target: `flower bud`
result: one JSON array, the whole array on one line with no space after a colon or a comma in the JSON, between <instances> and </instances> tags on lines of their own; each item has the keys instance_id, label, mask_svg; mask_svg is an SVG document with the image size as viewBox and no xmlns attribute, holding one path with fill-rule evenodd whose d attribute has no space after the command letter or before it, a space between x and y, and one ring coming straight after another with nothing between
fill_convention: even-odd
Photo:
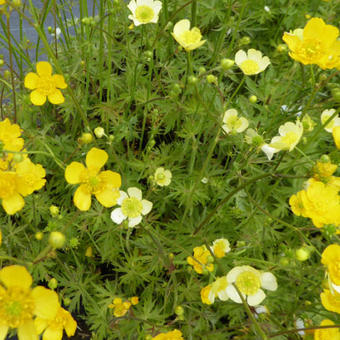
<instances>
[{"instance_id":1,"label":"flower bud","mask_svg":"<svg viewBox=\"0 0 340 340\"><path fill-rule=\"evenodd\" d=\"M277 52L279 53L283 53L287 52L288 48L286 44L279 44L276 49Z\"/></svg>"},{"instance_id":2,"label":"flower bud","mask_svg":"<svg viewBox=\"0 0 340 340\"><path fill-rule=\"evenodd\" d=\"M191 76L188 77L188 83L192 85L197 84L198 80L198 78L196 77L191 75Z\"/></svg>"},{"instance_id":3,"label":"flower bud","mask_svg":"<svg viewBox=\"0 0 340 340\"><path fill-rule=\"evenodd\" d=\"M53 32L53 28L50 26L48 26L48 32L51 34Z\"/></svg>"},{"instance_id":4,"label":"flower bud","mask_svg":"<svg viewBox=\"0 0 340 340\"><path fill-rule=\"evenodd\" d=\"M79 143L82 144L88 144L92 142L93 141L93 137L91 133L83 133L81 137L78 140Z\"/></svg>"},{"instance_id":5,"label":"flower bud","mask_svg":"<svg viewBox=\"0 0 340 340\"><path fill-rule=\"evenodd\" d=\"M40 240L38 241L42 240L43 236L43 233L42 232L39 232L35 233L35 236L36 240Z\"/></svg>"},{"instance_id":6,"label":"flower bud","mask_svg":"<svg viewBox=\"0 0 340 340\"><path fill-rule=\"evenodd\" d=\"M4 64L4 60L2 59L0 59L0 66L1 68Z\"/></svg>"},{"instance_id":7,"label":"flower bud","mask_svg":"<svg viewBox=\"0 0 340 340\"><path fill-rule=\"evenodd\" d=\"M228 70L235 64L234 60L229 59L225 58L221 60L220 64L223 70L227 71Z\"/></svg>"},{"instance_id":8,"label":"flower bud","mask_svg":"<svg viewBox=\"0 0 340 340\"><path fill-rule=\"evenodd\" d=\"M182 306L178 305L180 306L176 306L175 310L175 314L179 316L180 316L184 314L184 310Z\"/></svg>"},{"instance_id":9,"label":"flower bud","mask_svg":"<svg viewBox=\"0 0 340 340\"><path fill-rule=\"evenodd\" d=\"M304 131L310 132L313 131L314 127L316 124L308 114L307 114L303 117L302 122Z\"/></svg>"},{"instance_id":10,"label":"flower bud","mask_svg":"<svg viewBox=\"0 0 340 340\"><path fill-rule=\"evenodd\" d=\"M70 239L69 244L71 248L75 248L78 247L79 243L79 240L75 237L74 237Z\"/></svg>"},{"instance_id":11,"label":"flower bud","mask_svg":"<svg viewBox=\"0 0 340 340\"><path fill-rule=\"evenodd\" d=\"M53 279L50 279L48 283L48 287L53 290L55 290L57 288L58 284L57 280L55 278L51 278Z\"/></svg>"},{"instance_id":12,"label":"flower bud","mask_svg":"<svg viewBox=\"0 0 340 340\"><path fill-rule=\"evenodd\" d=\"M91 246L87 247L87 248L85 252L85 256L88 257L93 257L93 250Z\"/></svg>"},{"instance_id":13,"label":"flower bud","mask_svg":"<svg viewBox=\"0 0 340 340\"><path fill-rule=\"evenodd\" d=\"M53 216L51 217L55 217L59 215L59 208L55 205L51 205L49 208L50 214Z\"/></svg>"},{"instance_id":14,"label":"flower bud","mask_svg":"<svg viewBox=\"0 0 340 340\"><path fill-rule=\"evenodd\" d=\"M200 75L201 75L206 72L206 68L202 66L198 68L200 69L198 70L199 74Z\"/></svg>"},{"instance_id":15,"label":"flower bud","mask_svg":"<svg viewBox=\"0 0 340 340\"><path fill-rule=\"evenodd\" d=\"M249 97L249 101L254 104L255 103L256 103L258 98L256 97L258 96L252 95Z\"/></svg>"},{"instance_id":16,"label":"flower bud","mask_svg":"<svg viewBox=\"0 0 340 340\"><path fill-rule=\"evenodd\" d=\"M246 36L244 37L239 40L239 44L240 46L244 45L248 45L251 41L251 38L248 36Z\"/></svg>"},{"instance_id":17,"label":"flower bud","mask_svg":"<svg viewBox=\"0 0 340 340\"><path fill-rule=\"evenodd\" d=\"M101 138L105 135L105 131L104 128L100 127L96 127L94 130L94 133L97 138Z\"/></svg>"},{"instance_id":18,"label":"flower bud","mask_svg":"<svg viewBox=\"0 0 340 340\"><path fill-rule=\"evenodd\" d=\"M9 79L11 75L11 72L9 70L5 70L3 76L4 74L4 79Z\"/></svg>"},{"instance_id":19,"label":"flower bud","mask_svg":"<svg viewBox=\"0 0 340 340\"><path fill-rule=\"evenodd\" d=\"M281 266L288 266L290 262L289 260L290 259L286 257L282 257L279 262Z\"/></svg>"},{"instance_id":20,"label":"flower bud","mask_svg":"<svg viewBox=\"0 0 340 340\"><path fill-rule=\"evenodd\" d=\"M17 153L13 154L13 160L15 163L19 163L23 161L23 159L24 159L22 154L20 153Z\"/></svg>"},{"instance_id":21,"label":"flower bud","mask_svg":"<svg viewBox=\"0 0 340 340\"><path fill-rule=\"evenodd\" d=\"M59 232L51 232L49 238L49 243L53 248L58 249L63 247L65 243L65 236L63 233Z\"/></svg>"},{"instance_id":22,"label":"flower bud","mask_svg":"<svg viewBox=\"0 0 340 340\"><path fill-rule=\"evenodd\" d=\"M209 76L208 74L206 78L208 82L209 83L215 83L213 84L217 85L217 77L211 74L209 74Z\"/></svg>"},{"instance_id":23,"label":"flower bud","mask_svg":"<svg viewBox=\"0 0 340 340\"><path fill-rule=\"evenodd\" d=\"M311 251L310 251L309 247L303 246L295 251L295 258L299 261L303 262L309 259L311 255Z\"/></svg>"},{"instance_id":24,"label":"flower bud","mask_svg":"<svg viewBox=\"0 0 340 340\"><path fill-rule=\"evenodd\" d=\"M63 302L65 306L69 306L71 302L71 299L69 298L65 298L64 297Z\"/></svg>"}]
</instances>

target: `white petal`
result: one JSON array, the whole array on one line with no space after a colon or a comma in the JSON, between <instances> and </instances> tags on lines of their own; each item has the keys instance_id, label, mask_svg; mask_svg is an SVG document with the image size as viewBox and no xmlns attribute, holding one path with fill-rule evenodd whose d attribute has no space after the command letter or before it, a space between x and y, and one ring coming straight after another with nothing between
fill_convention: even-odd
<instances>
[{"instance_id":1,"label":"white petal","mask_svg":"<svg viewBox=\"0 0 340 340\"><path fill-rule=\"evenodd\" d=\"M142 205L142 214L144 215L148 214L151 210L153 205L153 203L147 200L142 199L144 200L141 201Z\"/></svg>"},{"instance_id":2,"label":"white petal","mask_svg":"<svg viewBox=\"0 0 340 340\"><path fill-rule=\"evenodd\" d=\"M160 1L156 1L153 3L153 7L155 14L155 15L157 18L158 20L158 15L162 7L162 3Z\"/></svg>"},{"instance_id":3,"label":"white petal","mask_svg":"<svg viewBox=\"0 0 340 340\"><path fill-rule=\"evenodd\" d=\"M126 217L122 212L121 208L115 208L111 213L111 217L112 221L116 223L117 224L121 224L126 218Z\"/></svg>"},{"instance_id":4,"label":"white petal","mask_svg":"<svg viewBox=\"0 0 340 340\"><path fill-rule=\"evenodd\" d=\"M270 160L271 160L273 156L273 154L279 152L280 150L274 148L269 146L268 144L264 144L261 148L261 149L266 155L269 161Z\"/></svg>"},{"instance_id":5,"label":"white petal","mask_svg":"<svg viewBox=\"0 0 340 340\"><path fill-rule=\"evenodd\" d=\"M129 197L128 196L124 191L119 191L120 195L120 196L117 200L117 204L120 205L122 205L123 200L124 200Z\"/></svg>"},{"instance_id":6,"label":"white petal","mask_svg":"<svg viewBox=\"0 0 340 340\"><path fill-rule=\"evenodd\" d=\"M184 32L189 30L190 28L190 21L187 19L183 19L176 23L174 27L173 32L175 36L179 36Z\"/></svg>"},{"instance_id":7,"label":"white petal","mask_svg":"<svg viewBox=\"0 0 340 340\"><path fill-rule=\"evenodd\" d=\"M137 7L137 5L135 1L136 0L131 0L129 4L127 6L132 13L134 14Z\"/></svg>"},{"instance_id":8,"label":"white petal","mask_svg":"<svg viewBox=\"0 0 340 340\"><path fill-rule=\"evenodd\" d=\"M142 218L141 214L139 217L133 218L129 218L128 227L133 227L137 225L141 222Z\"/></svg>"},{"instance_id":9,"label":"white petal","mask_svg":"<svg viewBox=\"0 0 340 340\"><path fill-rule=\"evenodd\" d=\"M229 285L226 289L226 291L228 295L231 300L237 303L242 303L242 300L236 289L233 285ZM246 296L243 296L245 295L241 293L245 300Z\"/></svg>"},{"instance_id":10,"label":"white petal","mask_svg":"<svg viewBox=\"0 0 340 340\"><path fill-rule=\"evenodd\" d=\"M265 298L266 296L262 289L259 289L257 293L253 295L249 295L247 299L247 303L251 306L256 306L260 304Z\"/></svg>"},{"instance_id":11,"label":"white petal","mask_svg":"<svg viewBox=\"0 0 340 340\"><path fill-rule=\"evenodd\" d=\"M332 288L338 293L340 293L340 286L336 285L332 282L331 281Z\"/></svg>"},{"instance_id":12,"label":"white petal","mask_svg":"<svg viewBox=\"0 0 340 340\"><path fill-rule=\"evenodd\" d=\"M138 200L142 200L142 191L139 189L135 187L130 187L132 188L128 188L127 192L130 197L134 197L138 199Z\"/></svg>"},{"instance_id":13,"label":"white petal","mask_svg":"<svg viewBox=\"0 0 340 340\"><path fill-rule=\"evenodd\" d=\"M253 49L249 49L247 55L248 53L248 58L255 61L260 62L262 58L262 54L261 51L260 51Z\"/></svg>"},{"instance_id":14,"label":"white petal","mask_svg":"<svg viewBox=\"0 0 340 340\"><path fill-rule=\"evenodd\" d=\"M235 55L235 62L238 66L242 64L242 62L243 62L248 59L246 52L242 50L239 50Z\"/></svg>"},{"instance_id":15,"label":"white petal","mask_svg":"<svg viewBox=\"0 0 340 340\"><path fill-rule=\"evenodd\" d=\"M221 290L223 291L219 291L217 294L220 300L223 301L227 301L229 298L227 291L228 290Z\"/></svg>"},{"instance_id":16,"label":"white petal","mask_svg":"<svg viewBox=\"0 0 340 340\"><path fill-rule=\"evenodd\" d=\"M273 291L275 291L277 288L278 287L276 278L273 274L269 272L266 272L261 274L261 287L268 290Z\"/></svg>"},{"instance_id":17,"label":"white petal","mask_svg":"<svg viewBox=\"0 0 340 340\"><path fill-rule=\"evenodd\" d=\"M240 117L239 120L241 123L240 127L236 129L236 132L240 133L247 129L249 125L249 123L247 119L243 117Z\"/></svg>"},{"instance_id":18,"label":"white petal","mask_svg":"<svg viewBox=\"0 0 340 340\"><path fill-rule=\"evenodd\" d=\"M249 266L236 266L228 272L227 276L226 276L228 284L229 283L234 283L239 275L250 268Z\"/></svg>"}]
</instances>

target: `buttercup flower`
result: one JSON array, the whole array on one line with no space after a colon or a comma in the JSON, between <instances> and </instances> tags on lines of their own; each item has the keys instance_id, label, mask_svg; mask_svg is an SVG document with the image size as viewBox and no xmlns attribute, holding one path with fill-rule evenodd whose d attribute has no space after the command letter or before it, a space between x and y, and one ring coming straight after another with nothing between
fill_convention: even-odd
<instances>
[{"instance_id":1,"label":"buttercup flower","mask_svg":"<svg viewBox=\"0 0 340 340\"><path fill-rule=\"evenodd\" d=\"M332 133L334 127L339 126L340 126L340 119L339 115L336 115L324 128L326 131ZM321 122L323 126L330 117L334 114L336 110L334 109L330 109L328 110L324 110L321 115Z\"/></svg>"},{"instance_id":2,"label":"buttercup flower","mask_svg":"<svg viewBox=\"0 0 340 340\"><path fill-rule=\"evenodd\" d=\"M227 293L228 282L226 277L225 276L223 277L217 278L213 283L201 289L201 298L202 302L209 305L214 303L216 297L218 297L221 301L225 301L229 299L229 297Z\"/></svg>"},{"instance_id":3,"label":"buttercup flower","mask_svg":"<svg viewBox=\"0 0 340 340\"><path fill-rule=\"evenodd\" d=\"M314 175L313 177L317 180L319 180L323 181L328 180L331 175L335 172L338 166L336 164L332 164L332 163L328 161L328 162L317 161L316 165L313 167L313 171Z\"/></svg>"},{"instance_id":4,"label":"buttercup flower","mask_svg":"<svg viewBox=\"0 0 340 340\"><path fill-rule=\"evenodd\" d=\"M40 106L46 102L46 97L53 104L60 104L64 102L64 97L59 89L63 89L67 88L67 84L66 84L63 76L58 74L52 75L52 67L49 62L43 61L37 63L36 66L37 73L29 72L26 76L24 80L24 84L27 89L33 90L30 95L31 102L35 105Z\"/></svg>"},{"instance_id":5,"label":"buttercup flower","mask_svg":"<svg viewBox=\"0 0 340 340\"><path fill-rule=\"evenodd\" d=\"M9 329L12 328L17 328L17 335L19 340L38 340L38 336L33 319L35 317L47 319L54 319L57 313L59 306L58 297L55 292L40 286L31 289L32 278L24 266L14 265L5 267L0 270L0 339L5 339Z\"/></svg>"},{"instance_id":6,"label":"buttercup flower","mask_svg":"<svg viewBox=\"0 0 340 340\"><path fill-rule=\"evenodd\" d=\"M314 336L314 340L340 340L340 333L339 328L321 328L319 329L315 329ZM321 323L320 326L329 326L336 325L332 321L328 319L324 319Z\"/></svg>"},{"instance_id":7,"label":"buttercup flower","mask_svg":"<svg viewBox=\"0 0 340 340\"><path fill-rule=\"evenodd\" d=\"M153 204L149 201L142 198L142 191L136 187L132 187L127 190L127 193L120 191L120 196L116 203L122 207L113 210L111 214L111 218L115 223L120 224L126 219L128 219L128 226L133 227L139 224L142 220L142 216L147 215L151 211Z\"/></svg>"},{"instance_id":8,"label":"buttercup flower","mask_svg":"<svg viewBox=\"0 0 340 340\"><path fill-rule=\"evenodd\" d=\"M38 334L44 333L42 340L62 340L64 328L68 338L74 335L76 330L77 324L70 313L61 307L60 306L54 319L45 319L38 316L34 321L35 327Z\"/></svg>"},{"instance_id":9,"label":"buttercup flower","mask_svg":"<svg viewBox=\"0 0 340 340\"><path fill-rule=\"evenodd\" d=\"M267 68L270 63L270 59L266 56L262 56L262 52L254 49L249 49L246 54L246 52L242 50L238 51L235 56L235 62L239 67L245 75L254 75L259 73L263 71Z\"/></svg>"},{"instance_id":10,"label":"buttercup flower","mask_svg":"<svg viewBox=\"0 0 340 340\"><path fill-rule=\"evenodd\" d=\"M340 59L340 41L336 41L340 31L335 27L331 25L326 25L321 18L311 18L303 29L297 29L290 33L284 32L283 39L287 44L290 50L290 57L306 65L311 64L315 64L324 69L339 67Z\"/></svg>"},{"instance_id":11,"label":"buttercup flower","mask_svg":"<svg viewBox=\"0 0 340 340\"><path fill-rule=\"evenodd\" d=\"M268 272L261 272L250 266L238 266L230 270L226 277L228 282L227 293L230 299L237 303L242 303L242 299L233 284L236 286L244 298L250 306L256 306L260 304L264 299L266 295L261 288L263 288L274 292L277 288L277 282L275 277L272 273Z\"/></svg>"},{"instance_id":12,"label":"buttercup flower","mask_svg":"<svg viewBox=\"0 0 340 340\"><path fill-rule=\"evenodd\" d=\"M157 23L159 17L159 13L162 7L162 3L160 1L148 0L131 0L127 7L133 13L127 17L133 21L134 25L137 26L144 24L151 23Z\"/></svg>"},{"instance_id":13,"label":"buttercup flower","mask_svg":"<svg viewBox=\"0 0 340 340\"><path fill-rule=\"evenodd\" d=\"M190 30L190 21L187 19L183 19L176 23L173 30L172 35L175 39L186 51L190 51L195 49L203 45L206 41L207 40L202 40L201 41L202 37L200 30L196 27L195 27Z\"/></svg>"},{"instance_id":14,"label":"buttercup flower","mask_svg":"<svg viewBox=\"0 0 340 340\"><path fill-rule=\"evenodd\" d=\"M335 128L334 126L332 133L334 140L335 143L337 148L340 150L340 126L336 126Z\"/></svg>"},{"instance_id":15,"label":"buttercup flower","mask_svg":"<svg viewBox=\"0 0 340 340\"><path fill-rule=\"evenodd\" d=\"M340 314L340 295L339 293L335 291L331 292L330 290L326 289L320 295L322 305L326 310Z\"/></svg>"},{"instance_id":16,"label":"buttercup flower","mask_svg":"<svg viewBox=\"0 0 340 340\"><path fill-rule=\"evenodd\" d=\"M238 117L238 113L236 109L230 109L226 111L224 115L222 129L227 133L232 133L230 132L236 133L240 133L247 129L249 123L247 119L243 117Z\"/></svg>"},{"instance_id":17,"label":"buttercup flower","mask_svg":"<svg viewBox=\"0 0 340 340\"><path fill-rule=\"evenodd\" d=\"M183 336L182 338L182 332L176 329L170 332L165 333L161 333L156 336L151 339L153 340L184 340Z\"/></svg>"},{"instance_id":18,"label":"buttercup flower","mask_svg":"<svg viewBox=\"0 0 340 340\"><path fill-rule=\"evenodd\" d=\"M229 240L221 238L223 239L218 239L213 242L213 246L211 247L212 251L217 258L223 258L227 252L228 253L230 250L230 245Z\"/></svg>"},{"instance_id":19,"label":"buttercup flower","mask_svg":"<svg viewBox=\"0 0 340 340\"><path fill-rule=\"evenodd\" d=\"M112 301L114 302L108 306L111 309L113 309L113 313L115 317L121 317L125 315L128 311L130 309L131 305L135 305L138 304L139 300L138 297L134 296L136 297L132 297L128 300L124 301L120 298L116 298Z\"/></svg>"},{"instance_id":20,"label":"buttercup flower","mask_svg":"<svg viewBox=\"0 0 340 340\"><path fill-rule=\"evenodd\" d=\"M160 186L167 186L170 184L172 176L172 174L170 170L166 170L162 167L158 168L157 168L153 177L156 184Z\"/></svg>"},{"instance_id":21,"label":"buttercup flower","mask_svg":"<svg viewBox=\"0 0 340 340\"><path fill-rule=\"evenodd\" d=\"M73 162L69 165L67 167L65 171L65 179L70 184L80 184L75 193L73 199L75 206L82 211L86 211L90 209L91 205L91 195L95 195L96 199L105 207L111 207L115 205L119 196L119 188L121 184L121 178L120 174L109 170L107 171L99 171L107 161L108 155L105 151L94 147L86 154L86 164L87 168L81 163L77 162Z\"/></svg>"},{"instance_id":22,"label":"buttercup flower","mask_svg":"<svg viewBox=\"0 0 340 340\"><path fill-rule=\"evenodd\" d=\"M205 245L203 245L199 247L196 247L192 250L194 251L194 255L192 258L191 256L187 257L187 262L194 267L194 270L199 274L203 274L204 269L208 270L206 271L212 272L214 268L213 262L212 264L213 259L208 249L207 249Z\"/></svg>"},{"instance_id":23,"label":"buttercup flower","mask_svg":"<svg viewBox=\"0 0 340 340\"><path fill-rule=\"evenodd\" d=\"M336 285L340 285L340 265L339 267L340 259L340 245L336 244L332 244L328 246L327 246L323 252L322 254L321 263L324 264L327 268L328 274L329 272L330 280Z\"/></svg>"}]
</instances>

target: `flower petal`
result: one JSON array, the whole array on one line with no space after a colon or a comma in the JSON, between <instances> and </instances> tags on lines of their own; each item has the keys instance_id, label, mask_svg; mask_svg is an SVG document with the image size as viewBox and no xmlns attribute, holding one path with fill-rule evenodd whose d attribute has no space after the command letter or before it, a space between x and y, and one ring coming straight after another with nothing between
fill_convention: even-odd
<instances>
[{"instance_id":1,"label":"flower petal","mask_svg":"<svg viewBox=\"0 0 340 340\"><path fill-rule=\"evenodd\" d=\"M24 82L24 86L27 88L32 90L37 88L37 83L39 80L39 78L37 74L32 72L29 72L25 77Z\"/></svg>"},{"instance_id":2,"label":"flower petal","mask_svg":"<svg viewBox=\"0 0 340 340\"><path fill-rule=\"evenodd\" d=\"M41 76L50 77L52 74L52 67L50 63L46 61L41 61L36 64L36 67L38 75Z\"/></svg>"},{"instance_id":3,"label":"flower petal","mask_svg":"<svg viewBox=\"0 0 340 340\"><path fill-rule=\"evenodd\" d=\"M10 327L4 325L0 325L0 340L4 340L6 337L8 332L8 328Z\"/></svg>"},{"instance_id":4,"label":"flower petal","mask_svg":"<svg viewBox=\"0 0 340 340\"><path fill-rule=\"evenodd\" d=\"M106 163L108 158L108 154L103 150L94 147L87 153L86 158L86 164L89 169L98 170L103 167L105 163Z\"/></svg>"},{"instance_id":5,"label":"flower petal","mask_svg":"<svg viewBox=\"0 0 340 340\"><path fill-rule=\"evenodd\" d=\"M183 19L176 23L173 30L174 35L177 36L181 35L184 32L189 30L190 28L190 21L187 19Z\"/></svg>"},{"instance_id":6,"label":"flower petal","mask_svg":"<svg viewBox=\"0 0 340 340\"><path fill-rule=\"evenodd\" d=\"M34 323L37 333L40 334L46 329L49 323L49 320L42 318L36 317L34 321Z\"/></svg>"},{"instance_id":7,"label":"flower petal","mask_svg":"<svg viewBox=\"0 0 340 340\"><path fill-rule=\"evenodd\" d=\"M52 78L54 82L56 87L62 89L68 88L67 87L67 85L63 76L61 75L55 74L57 75L53 75Z\"/></svg>"},{"instance_id":8,"label":"flower petal","mask_svg":"<svg viewBox=\"0 0 340 340\"><path fill-rule=\"evenodd\" d=\"M252 295L249 295L247 299L247 303L251 306L256 306L258 305L264 300L266 296L263 290L261 289L259 289L256 294Z\"/></svg>"},{"instance_id":9,"label":"flower petal","mask_svg":"<svg viewBox=\"0 0 340 340\"><path fill-rule=\"evenodd\" d=\"M134 14L137 7L137 5L135 1L136 0L131 0L129 4L127 6L130 11Z\"/></svg>"},{"instance_id":10,"label":"flower petal","mask_svg":"<svg viewBox=\"0 0 340 340\"><path fill-rule=\"evenodd\" d=\"M55 104L55 105L64 103L65 100L63 95L60 90L56 89L53 93L48 95L48 99L50 103Z\"/></svg>"},{"instance_id":11,"label":"flower petal","mask_svg":"<svg viewBox=\"0 0 340 340\"><path fill-rule=\"evenodd\" d=\"M152 209L153 203L147 200L142 199L144 200L141 201L142 205L142 209L141 213L144 215L148 214L151 210Z\"/></svg>"},{"instance_id":12,"label":"flower petal","mask_svg":"<svg viewBox=\"0 0 340 340\"><path fill-rule=\"evenodd\" d=\"M115 205L119 196L119 194L118 190L115 190L109 187L108 187L103 190L95 193L95 196L100 203L101 204L105 207L111 207Z\"/></svg>"},{"instance_id":13,"label":"flower petal","mask_svg":"<svg viewBox=\"0 0 340 340\"><path fill-rule=\"evenodd\" d=\"M130 187L132 188L128 188L127 192L130 197L134 197L138 199L138 200L142 200L142 191L139 189L135 187Z\"/></svg>"},{"instance_id":14,"label":"flower petal","mask_svg":"<svg viewBox=\"0 0 340 340\"><path fill-rule=\"evenodd\" d=\"M21 288L25 290L29 289L32 283L32 277L24 266L17 265L13 265L11 266L7 266L0 270L0 280L7 288L12 287L17 287Z\"/></svg>"},{"instance_id":15,"label":"flower petal","mask_svg":"<svg viewBox=\"0 0 340 340\"><path fill-rule=\"evenodd\" d=\"M261 287L268 290L273 291L275 291L276 290L278 286L277 283L276 278L273 274L269 272L266 272L261 274L261 279L260 277L261 283Z\"/></svg>"},{"instance_id":16,"label":"flower petal","mask_svg":"<svg viewBox=\"0 0 340 340\"><path fill-rule=\"evenodd\" d=\"M78 162L73 162L67 166L65 172L65 177L66 181L70 184L77 184L81 182L81 175L85 170L85 169L84 165Z\"/></svg>"},{"instance_id":17,"label":"flower petal","mask_svg":"<svg viewBox=\"0 0 340 340\"><path fill-rule=\"evenodd\" d=\"M234 283L239 275L250 268L252 267L246 266L236 266L228 272L227 276L226 276L228 284L229 283Z\"/></svg>"},{"instance_id":18,"label":"flower petal","mask_svg":"<svg viewBox=\"0 0 340 340\"><path fill-rule=\"evenodd\" d=\"M129 226L130 228L135 226L139 224L141 222L142 218L141 214L140 216L139 216L135 218L129 218L128 228Z\"/></svg>"},{"instance_id":19,"label":"flower petal","mask_svg":"<svg viewBox=\"0 0 340 340\"><path fill-rule=\"evenodd\" d=\"M121 224L127 217L122 213L122 209L120 208L115 208L111 213L111 217L112 221L116 223L117 224Z\"/></svg>"},{"instance_id":20,"label":"flower petal","mask_svg":"<svg viewBox=\"0 0 340 340\"><path fill-rule=\"evenodd\" d=\"M21 340L38 340L38 335L37 335L33 320L30 320L28 321L22 325L19 326L17 330L18 339Z\"/></svg>"},{"instance_id":21,"label":"flower petal","mask_svg":"<svg viewBox=\"0 0 340 340\"><path fill-rule=\"evenodd\" d=\"M228 295L231 300L237 303L242 303L242 300L236 289L233 285L229 285L226 289L226 291ZM243 295L244 299L246 299L246 296Z\"/></svg>"},{"instance_id":22,"label":"flower petal","mask_svg":"<svg viewBox=\"0 0 340 340\"><path fill-rule=\"evenodd\" d=\"M248 59L246 52L242 50L239 50L235 55L235 62L238 66L242 64L244 61Z\"/></svg>"},{"instance_id":23,"label":"flower petal","mask_svg":"<svg viewBox=\"0 0 340 340\"><path fill-rule=\"evenodd\" d=\"M121 185L121 175L118 173L109 170L107 171L102 171L98 176L99 178L109 186L112 188L119 188Z\"/></svg>"},{"instance_id":24,"label":"flower petal","mask_svg":"<svg viewBox=\"0 0 340 340\"><path fill-rule=\"evenodd\" d=\"M73 198L74 203L77 208L82 211L86 211L90 209L91 205L91 194L87 189L86 185L83 184L79 186L76 191Z\"/></svg>"},{"instance_id":25,"label":"flower petal","mask_svg":"<svg viewBox=\"0 0 340 340\"><path fill-rule=\"evenodd\" d=\"M117 200L117 204L120 205L122 205L122 203L127 197L128 199L128 197L127 193L123 191L119 191L120 196Z\"/></svg>"},{"instance_id":26,"label":"flower petal","mask_svg":"<svg viewBox=\"0 0 340 340\"><path fill-rule=\"evenodd\" d=\"M41 94L38 90L33 90L30 95L30 99L33 104L37 106L39 106L43 105L46 101L46 96Z\"/></svg>"},{"instance_id":27,"label":"flower petal","mask_svg":"<svg viewBox=\"0 0 340 340\"><path fill-rule=\"evenodd\" d=\"M24 207L25 203L24 199L23 198L20 194L16 193L15 192L12 196L5 198L2 199L2 205L7 214L12 215L19 211Z\"/></svg>"},{"instance_id":28,"label":"flower petal","mask_svg":"<svg viewBox=\"0 0 340 340\"><path fill-rule=\"evenodd\" d=\"M63 329L61 326L57 328L55 327L48 327L45 331L43 335L43 336L42 340L61 340L63 336Z\"/></svg>"},{"instance_id":29,"label":"flower petal","mask_svg":"<svg viewBox=\"0 0 340 340\"><path fill-rule=\"evenodd\" d=\"M41 318L48 319L54 319L60 306L59 304L58 297L57 293L51 290L41 286L38 286L33 289L31 294L35 304L34 314Z\"/></svg>"}]
</instances>

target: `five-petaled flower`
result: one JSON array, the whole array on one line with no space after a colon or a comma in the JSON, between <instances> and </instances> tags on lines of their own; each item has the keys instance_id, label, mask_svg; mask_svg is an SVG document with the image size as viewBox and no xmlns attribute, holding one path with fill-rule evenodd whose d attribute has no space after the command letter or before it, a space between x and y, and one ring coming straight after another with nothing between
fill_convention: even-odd
<instances>
[{"instance_id":1,"label":"five-petaled flower","mask_svg":"<svg viewBox=\"0 0 340 340\"><path fill-rule=\"evenodd\" d=\"M222 129L227 133L240 133L247 129L249 125L249 123L247 119L243 117L238 117L238 111L235 109L229 109L224 113Z\"/></svg>"},{"instance_id":2,"label":"five-petaled flower","mask_svg":"<svg viewBox=\"0 0 340 340\"><path fill-rule=\"evenodd\" d=\"M266 56L262 56L262 52L254 49L249 49L246 54L246 52L242 50L238 51L235 56L235 62L239 67L245 75L254 75L259 73L263 71L267 68L270 63L270 59Z\"/></svg>"},{"instance_id":3,"label":"five-petaled flower","mask_svg":"<svg viewBox=\"0 0 340 340\"><path fill-rule=\"evenodd\" d=\"M81 163L77 162L73 162L69 165L67 167L65 171L65 179L70 184L80 184L75 193L73 200L76 207L82 211L86 211L90 209L91 205L91 195L95 195L98 201L105 207L111 207L115 205L119 196L119 188L121 185L121 178L120 174L109 170L107 171L99 171L107 161L108 155L105 151L94 147L86 154L86 164L87 168Z\"/></svg>"},{"instance_id":4,"label":"five-petaled flower","mask_svg":"<svg viewBox=\"0 0 340 340\"><path fill-rule=\"evenodd\" d=\"M148 0L131 0L127 7L133 13L128 18L132 20L135 26L138 26L144 24L153 23L157 23L159 17L159 13L162 7L162 3L160 1Z\"/></svg>"},{"instance_id":5,"label":"five-petaled flower","mask_svg":"<svg viewBox=\"0 0 340 340\"><path fill-rule=\"evenodd\" d=\"M67 86L63 76L58 74L52 75L52 67L49 62L41 61L36 64L37 73L29 72L26 76L24 80L24 84L27 89L33 90L30 95L31 102L35 105L40 106L46 102L46 97L53 104L60 104L64 102L64 97L59 89L65 89Z\"/></svg>"}]
</instances>

